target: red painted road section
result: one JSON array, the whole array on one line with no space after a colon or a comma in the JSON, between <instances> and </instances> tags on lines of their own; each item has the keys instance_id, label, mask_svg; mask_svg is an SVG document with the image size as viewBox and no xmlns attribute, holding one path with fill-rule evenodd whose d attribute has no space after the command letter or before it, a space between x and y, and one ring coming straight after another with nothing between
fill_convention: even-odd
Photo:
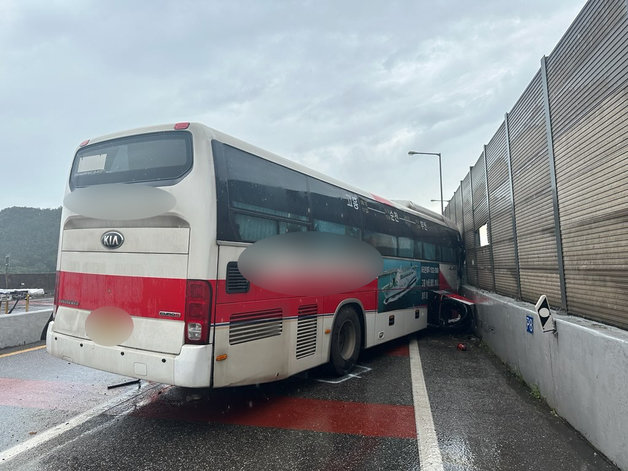
<instances>
[{"instance_id":1,"label":"red painted road section","mask_svg":"<svg viewBox=\"0 0 628 471\"><path fill-rule=\"evenodd\" d=\"M393 346L391 349L384 352L387 355L405 357L409 357L409 347L406 343L401 345Z\"/></svg>"},{"instance_id":2,"label":"red painted road section","mask_svg":"<svg viewBox=\"0 0 628 471\"><path fill-rule=\"evenodd\" d=\"M208 397L202 400L187 400L185 391L178 388L162 388L148 395L140 394L135 402L121 404L108 411L108 415L126 415L146 419L162 419L203 424L223 424L281 430L304 431L372 438L416 439L415 414L412 404L385 404L386 397L368 402L354 401L343 393L334 397L336 392L352 390L343 385L329 385L310 387L317 394L328 389L329 397L305 397L288 393L271 385L265 388L246 387L207 391ZM0 378L0 406L5 406L38 410L78 412L101 403L106 395L115 396L115 392L104 392L102 384L97 387L89 384L64 381L51 381L11 378ZM400 358L410 356L406 341L394 341L390 344L380 347L380 355ZM288 389L296 392L301 390L293 386ZM371 446L373 442L363 442L364 446Z\"/></svg>"},{"instance_id":3,"label":"red painted road section","mask_svg":"<svg viewBox=\"0 0 628 471\"><path fill-rule=\"evenodd\" d=\"M198 423L216 423L293 430L346 434L368 437L383 437L416 439L414 406L340 400L330 400L268 394L252 388L236 388L213 391L210 397L200 401L182 402L167 394L155 396L145 405L134 412L133 416L154 419L166 419L188 421ZM409 357L409 347L406 341L394 341L388 346L383 346L382 354L395 357Z\"/></svg>"},{"instance_id":4,"label":"red painted road section","mask_svg":"<svg viewBox=\"0 0 628 471\"><path fill-rule=\"evenodd\" d=\"M148 418L163 418L202 423L213 422L249 426L348 434L373 437L416 438L414 408L410 406L336 401L291 397L274 397L267 399L245 400L233 403L217 399L202 403L191 403L187 405L173 404L164 401L152 402L132 415Z\"/></svg>"}]
</instances>

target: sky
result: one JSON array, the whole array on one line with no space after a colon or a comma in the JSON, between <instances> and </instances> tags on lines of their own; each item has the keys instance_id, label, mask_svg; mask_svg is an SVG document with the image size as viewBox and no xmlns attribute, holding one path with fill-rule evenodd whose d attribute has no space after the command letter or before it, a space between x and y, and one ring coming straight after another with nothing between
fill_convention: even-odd
<instances>
[{"instance_id":1,"label":"sky","mask_svg":"<svg viewBox=\"0 0 628 471\"><path fill-rule=\"evenodd\" d=\"M120 1L0 0L0 209L11 206L60 207L72 158L78 144L89 138L136 127L184 121L197 121L387 199L408 199L440 213L439 192L438 158L434 156L408 156L410 150L442 153L444 200L449 199L539 68L542 55L549 55L584 5L585 0L544 0L512 1L500 0L400 1L330 0Z\"/></svg>"}]
</instances>

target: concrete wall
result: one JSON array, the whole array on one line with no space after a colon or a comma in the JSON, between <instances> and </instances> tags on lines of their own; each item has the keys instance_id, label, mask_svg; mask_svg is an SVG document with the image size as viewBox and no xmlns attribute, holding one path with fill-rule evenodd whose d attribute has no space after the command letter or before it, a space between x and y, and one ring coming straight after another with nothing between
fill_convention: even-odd
<instances>
[{"instance_id":1,"label":"concrete wall","mask_svg":"<svg viewBox=\"0 0 628 471\"><path fill-rule=\"evenodd\" d=\"M32 343L41 340L43 331L52 313L52 309L33 311L27 313L5 314L0 314L0 349Z\"/></svg>"},{"instance_id":2,"label":"concrete wall","mask_svg":"<svg viewBox=\"0 0 628 471\"><path fill-rule=\"evenodd\" d=\"M554 409L597 448L622 469L628 469L628 332L623 330L573 316L558 315L554 312L557 334L543 333L534 306L469 286L465 286L465 295L477 301L477 333L490 348L531 386L536 386L549 405ZM534 316L534 334L526 332L526 315Z\"/></svg>"}]
</instances>

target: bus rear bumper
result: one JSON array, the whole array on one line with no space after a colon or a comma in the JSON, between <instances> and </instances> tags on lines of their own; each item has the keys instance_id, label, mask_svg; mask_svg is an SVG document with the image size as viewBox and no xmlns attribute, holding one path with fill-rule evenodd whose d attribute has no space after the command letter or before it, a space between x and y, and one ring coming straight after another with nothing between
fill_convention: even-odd
<instances>
[{"instance_id":1,"label":"bus rear bumper","mask_svg":"<svg viewBox=\"0 0 628 471\"><path fill-rule=\"evenodd\" d=\"M179 354L175 355L141 350L120 346L105 346L97 344L92 341L54 332L54 322L50 322L47 333L46 346L48 353L66 361L125 376L184 387L198 388L209 387L211 383L212 369L212 345L183 345Z\"/></svg>"}]
</instances>

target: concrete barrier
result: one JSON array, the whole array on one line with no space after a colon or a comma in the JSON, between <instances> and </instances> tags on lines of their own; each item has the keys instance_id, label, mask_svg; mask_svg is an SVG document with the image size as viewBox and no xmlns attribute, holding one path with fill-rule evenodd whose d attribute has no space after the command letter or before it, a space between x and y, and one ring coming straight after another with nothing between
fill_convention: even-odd
<instances>
[{"instance_id":1,"label":"concrete barrier","mask_svg":"<svg viewBox=\"0 0 628 471\"><path fill-rule=\"evenodd\" d=\"M42 339L42 335L52 313L52 309L44 309L35 311L11 314L0 314L0 349L22 345L36 342Z\"/></svg>"},{"instance_id":2,"label":"concrete barrier","mask_svg":"<svg viewBox=\"0 0 628 471\"><path fill-rule=\"evenodd\" d=\"M557 333L543 333L537 314L533 305L465 286L465 294L477 302L477 333L487 345L529 385L538 388L541 395L556 412L565 419L597 448L622 469L628 469L628 381L628 332L596 322L572 316L554 314ZM534 318L534 331L531 335L526 329L526 318L529 314Z\"/></svg>"}]
</instances>

